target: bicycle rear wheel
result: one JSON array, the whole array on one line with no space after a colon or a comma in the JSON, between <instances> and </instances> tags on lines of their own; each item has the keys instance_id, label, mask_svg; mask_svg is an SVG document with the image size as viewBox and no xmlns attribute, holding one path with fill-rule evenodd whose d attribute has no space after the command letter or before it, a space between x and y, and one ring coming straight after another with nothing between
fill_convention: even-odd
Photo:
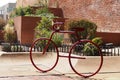
<instances>
[{"instance_id":1,"label":"bicycle rear wheel","mask_svg":"<svg viewBox=\"0 0 120 80\"><path fill-rule=\"evenodd\" d=\"M30 59L34 67L38 70L42 72L46 72L51 70L56 66L58 62L58 57L59 59L58 55L59 55L58 49L54 42L51 40L47 38L39 38L41 39L37 39L36 42L35 40L31 47L30 52ZM47 42L50 41L49 43Z\"/></svg>"},{"instance_id":2,"label":"bicycle rear wheel","mask_svg":"<svg viewBox=\"0 0 120 80\"><path fill-rule=\"evenodd\" d=\"M81 76L86 78L89 77L90 77L98 73L100 70L102 66L103 62L103 56L101 51L99 47L95 44L89 40L82 40L77 42L72 46L72 47L70 51L69 58L70 65L73 71L77 74ZM76 65L75 63L74 65L74 60L72 59L76 59L77 61Z\"/></svg>"}]
</instances>

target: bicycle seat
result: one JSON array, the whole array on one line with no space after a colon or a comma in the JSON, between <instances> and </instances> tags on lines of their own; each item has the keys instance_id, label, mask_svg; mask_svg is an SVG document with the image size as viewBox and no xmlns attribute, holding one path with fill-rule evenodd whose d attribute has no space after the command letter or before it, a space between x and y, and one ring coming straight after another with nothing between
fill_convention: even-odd
<instances>
[{"instance_id":1,"label":"bicycle seat","mask_svg":"<svg viewBox=\"0 0 120 80\"><path fill-rule=\"evenodd\" d=\"M80 31L80 32L85 30L85 29L80 27L76 27L71 29L73 31Z\"/></svg>"}]
</instances>

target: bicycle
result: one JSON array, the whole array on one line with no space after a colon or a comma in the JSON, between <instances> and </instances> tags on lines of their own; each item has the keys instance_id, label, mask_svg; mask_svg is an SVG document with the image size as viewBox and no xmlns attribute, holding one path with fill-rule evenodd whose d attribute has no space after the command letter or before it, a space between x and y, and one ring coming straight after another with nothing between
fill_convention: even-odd
<instances>
[{"instance_id":1,"label":"bicycle","mask_svg":"<svg viewBox=\"0 0 120 80\"><path fill-rule=\"evenodd\" d=\"M85 78L90 77L98 73L100 70L102 66L103 62L103 56L101 50L98 45L94 43L90 40L85 40L85 39L83 40L81 39L72 44L70 49L68 53L70 53L68 55L68 56L62 54L68 54L66 53L64 53L60 54L59 49L55 42L52 39L53 35L56 33L61 33L66 34L64 33L72 34L76 34L74 35L78 36L77 32L79 31L83 31L85 29L81 28L74 28L73 30L69 31L64 31L59 29L62 24L63 26L63 23L61 22L57 22L52 26L52 30L53 30L51 34L50 38L40 38L34 41L31 47L30 52L30 59L32 63L33 66L38 70L42 72L47 72L52 70L57 64L60 57L63 58L68 58L70 66L74 72L80 76L85 77ZM84 56L90 52L88 51L84 51L86 44L93 45L89 47L89 48L97 50L98 51L92 51L97 55L96 57L94 56L95 57L89 56ZM74 59L78 61L76 62L81 65L83 66L79 66L75 65L75 63ZM86 66L85 64L92 65L90 68L90 66ZM37 56L35 57L34 53L35 53L39 53L35 55ZM78 52L81 54L76 54ZM93 59L92 60L92 61L89 60ZM94 69L92 68L93 66L94 68ZM55 52L52 52L53 51ZM44 59L45 58L47 59ZM86 61L88 62L85 62ZM89 68L86 68L87 67ZM86 71L83 71L84 70Z\"/></svg>"}]
</instances>

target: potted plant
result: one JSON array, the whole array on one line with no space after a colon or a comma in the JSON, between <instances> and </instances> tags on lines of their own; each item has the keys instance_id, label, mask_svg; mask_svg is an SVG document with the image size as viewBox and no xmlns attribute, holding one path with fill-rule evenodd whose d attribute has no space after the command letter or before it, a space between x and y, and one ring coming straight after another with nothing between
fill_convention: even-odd
<instances>
[{"instance_id":1,"label":"potted plant","mask_svg":"<svg viewBox=\"0 0 120 80\"><path fill-rule=\"evenodd\" d=\"M56 14L56 10L55 8L41 7L28 7L26 12L26 8L18 8L18 10L16 10L17 12L13 12L16 14L17 13L17 15L15 15L14 20L15 29L17 33L18 41L23 44L25 43L29 43L31 44L33 42L34 38L34 30L36 25L37 27L37 23L41 20L42 15L43 16L49 17L54 15L55 16L59 15L57 19L56 17L56 20L62 21L65 21L64 17L63 20L61 19L63 18L59 18L59 16L61 16L61 9L58 9L57 13ZM33 9L28 9L31 8Z\"/></svg>"},{"instance_id":2,"label":"potted plant","mask_svg":"<svg viewBox=\"0 0 120 80\"><path fill-rule=\"evenodd\" d=\"M41 18L40 17L36 17L32 14L33 10L29 5L28 7L24 7L23 9L23 7L19 7L14 10L11 14L11 18L13 18L14 22L15 29L17 34L18 42L23 43L21 44L28 43L32 43L34 34L34 29L37 24L37 23Z\"/></svg>"}]
</instances>

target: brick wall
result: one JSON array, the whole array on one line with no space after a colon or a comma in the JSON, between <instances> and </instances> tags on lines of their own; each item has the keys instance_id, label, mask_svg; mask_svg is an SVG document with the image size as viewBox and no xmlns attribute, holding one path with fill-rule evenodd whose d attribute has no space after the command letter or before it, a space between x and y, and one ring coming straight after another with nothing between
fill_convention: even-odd
<instances>
[{"instance_id":1,"label":"brick wall","mask_svg":"<svg viewBox=\"0 0 120 80\"><path fill-rule=\"evenodd\" d=\"M98 31L107 32L120 32L120 24L119 26L120 20L120 0L58 0L58 5L56 6L58 6L63 9L64 17L72 19L82 19L82 18L90 20L94 22L98 25ZM33 5L38 2L36 1L38 0L18 0L17 5L18 6L23 5L21 6ZM50 2L49 1L49 6L51 6L51 7L56 5L56 1L57 0L49 0Z\"/></svg>"}]
</instances>

